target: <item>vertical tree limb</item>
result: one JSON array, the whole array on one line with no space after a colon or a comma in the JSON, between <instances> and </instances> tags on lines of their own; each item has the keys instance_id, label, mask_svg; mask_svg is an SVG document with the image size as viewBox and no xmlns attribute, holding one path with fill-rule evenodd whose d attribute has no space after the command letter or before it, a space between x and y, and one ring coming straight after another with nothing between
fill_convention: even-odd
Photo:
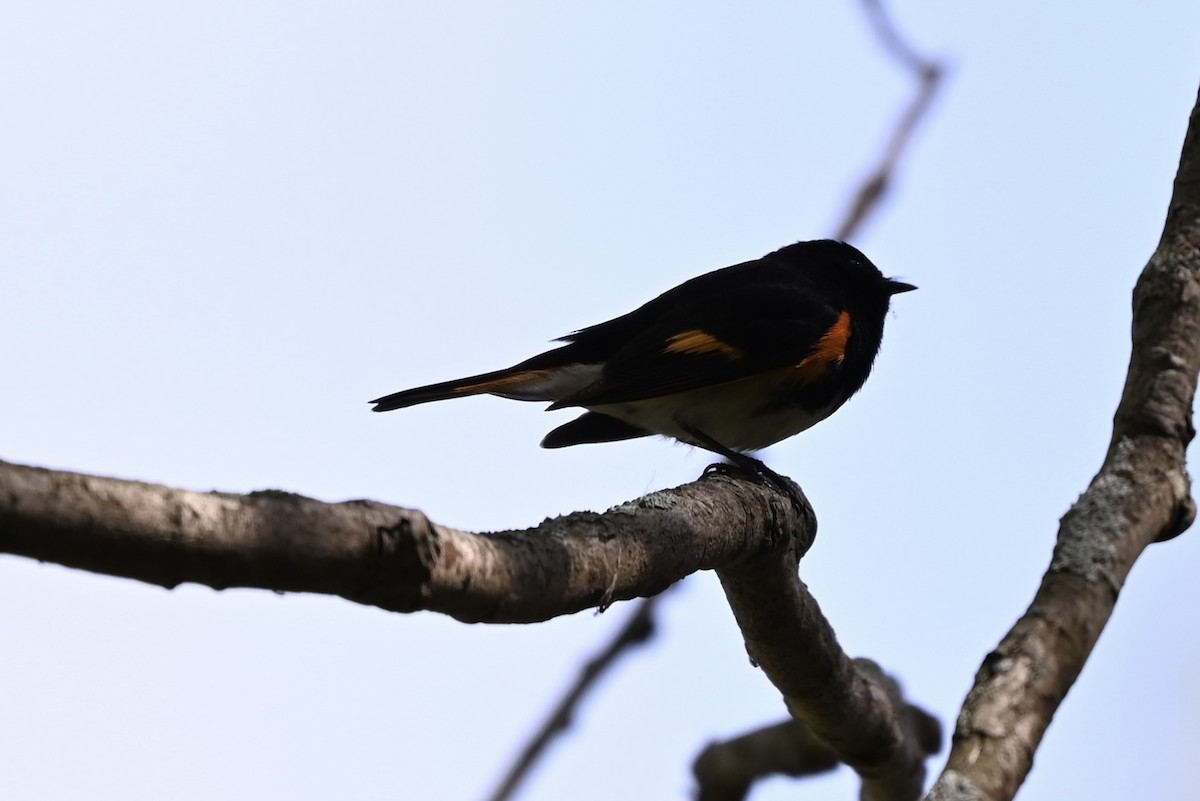
<instances>
[{"instance_id":1,"label":"vertical tree limb","mask_svg":"<svg viewBox=\"0 0 1200 801\"><path fill-rule=\"evenodd\" d=\"M1004 801L1013 798L1032 766L1033 755L1062 700L1078 676L1111 613L1133 563L1148 545L1178 536L1194 522L1196 511L1185 463L1187 446L1195 434L1192 412L1200 364L1200 96L1192 112L1161 241L1139 279L1133 295L1132 355L1124 391L1115 415L1112 438L1103 465L1082 496L1062 518L1052 561L1028 610L983 663L959 716L948 764L928 796L937 801Z\"/></svg>"}]
</instances>

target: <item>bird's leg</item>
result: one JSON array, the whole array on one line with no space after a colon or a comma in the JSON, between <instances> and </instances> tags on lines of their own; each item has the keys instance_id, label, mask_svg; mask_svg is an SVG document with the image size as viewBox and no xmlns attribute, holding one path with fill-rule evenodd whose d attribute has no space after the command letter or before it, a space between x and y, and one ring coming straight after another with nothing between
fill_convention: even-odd
<instances>
[{"instance_id":1,"label":"bird's leg","mask_svg":"<svg viewBox=\"0 0 1200 801\"><path fill-rule=\"evenodd\" d=\"M725 446L698 429L690 426L683 426L684 431L704 448L723 457L738 468L786 495L798 509L806 509L808 502L794 482L771 469L760 460ZM724 471L728 467L723 463L715 463L706 467L704 473Z\"/></svg>"}]
</instances>

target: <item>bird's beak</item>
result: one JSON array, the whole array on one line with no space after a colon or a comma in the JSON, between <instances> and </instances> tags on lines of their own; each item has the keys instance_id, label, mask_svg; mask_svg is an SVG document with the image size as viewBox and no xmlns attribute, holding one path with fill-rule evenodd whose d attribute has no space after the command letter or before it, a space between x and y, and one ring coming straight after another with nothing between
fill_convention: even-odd
<instances>
[{"instance_id":1,"label":"bird's beak","mask_svg":"<svg viewBox=\"0 0 1200 801\"><path fill-rule=\"evenodd\" d=\"M887 279L887 285L888 291L890 295L898 294L915 290L918 288L914 285L892 279Z\"/></svg>"}]
</instances>

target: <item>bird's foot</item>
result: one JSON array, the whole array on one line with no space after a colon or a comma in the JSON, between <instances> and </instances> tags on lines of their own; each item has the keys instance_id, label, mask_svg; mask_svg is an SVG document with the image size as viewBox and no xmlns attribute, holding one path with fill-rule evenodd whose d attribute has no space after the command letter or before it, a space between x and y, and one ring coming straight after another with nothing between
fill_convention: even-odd
<instances>
[{"instance_id":1,"label":"bird's foot","mask_svg":"<svg viewBox=\"0 0 1200 801\"><path fill-rule=\"evenodd\" d=\"M705 468L703 476L713 472L727 475L735 467L748 474L755 480L785 494L792 502L797 511L803 514L809 507L807 500L796 483L772 470L763 462L742 452L727 447L697 428L684 425L683 429L691 438L691 442L725 458L728 463L715 463Z\"/></svg>"},{"instance_id":2,"label":"bird's foot","mask_svg":"<svg viewBox=\"0 0 1200 801\"><path fill-rule=\"evenodd\" d=\"M714 475L725 476L736 474L741 475L747 472L744 468L726 461L712 463L706 466L702 472L702 476ZM752 476L757 477L757 473L752 473Z\"/></svg>"},{"instance_id":3,"label":"bird's foot","mask_svg":"<svg viewBox=\"0 0 1200 801\"><path fill-rule=\"evenodd\" d=\"M735 462L718 462L706 466L702 474L706 476L712 474L725 476L735 474L746 476L757 483L763 484L776 490L787 496L798 510L802 511L808 508L808 502L797 484L790 479L772 470L760 460L738 453L739 459Z\"/></svg>"}]
</instances>

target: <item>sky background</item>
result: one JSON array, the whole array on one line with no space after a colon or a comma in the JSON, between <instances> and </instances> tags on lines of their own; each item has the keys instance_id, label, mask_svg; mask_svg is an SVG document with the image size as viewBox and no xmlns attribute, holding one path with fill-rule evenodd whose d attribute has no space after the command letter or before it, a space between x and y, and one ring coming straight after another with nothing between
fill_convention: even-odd
<instances>
[{"instance_id":1,"label":"sky background","mask_svg":"<svg viewBox=\"0 0 1200 801\"><path fill-rule=\"evenodd\" d=\"M374 416L364 401L409 386L505 366L543 349L549 339L622 313L691 276L831 232L912 91L908 79L877 46L857 3L267 2L40 2L7 3L0 31L0 331L0 459L206 490L286 489L330 501L364 497L422 509L437 522L477 531L530 526L555 513L606 507L696 478L709 457L659 439L544 452L539 437L571 415L486 397ZM981 660L1028 604L1051 553L1057 521L1100 466L1127 364L1131 287L1158 239L1199 74L1200 4L1170 0L1154 4L891 3L900 27L918 47L945 60L952 72L883 209L854 240L884 271L921 287L895 299L877 369L861 394L822 425L765 452L770 465L800 481L820 517L820 536L800 569L850 654L874 657L949 728ZM469 626L431 614L399 616L332 598L186 587L170 591L0 556L0 797L7 799L482 799L582 661L622 624L628 604L534 626ZM1095 653L1049 731L1021 799L1195 798L1194 756L1200 744L1199 532L1191 531L1139 560ZM693 575L663 603L659 638L609 677L521 796L525 799L689 798L691 761L703 745L783 718L778 692L749 664L714 575ZM753 799L854 798L858 782L845 769L827 779L765 782Z\"/></svg>"}]
</instances>

